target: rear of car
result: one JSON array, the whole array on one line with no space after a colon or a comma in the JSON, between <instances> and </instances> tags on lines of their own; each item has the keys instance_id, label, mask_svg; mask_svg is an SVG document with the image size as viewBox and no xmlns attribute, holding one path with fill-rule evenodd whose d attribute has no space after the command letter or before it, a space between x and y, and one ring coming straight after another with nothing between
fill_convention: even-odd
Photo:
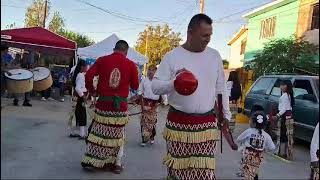
<instances>
[{"instance_id":1,"label":"rear of car","mask_svg":"<svg viewBox=\"0 0 320 180\"><path fill-rule=\"evenodd\" d=\"M293 83L294 89L295 104L293 108L294 117L295 121L295 137L310 142L312 137L313 132L316 125L319 120L319 78L314 76L285 75L270 75L266 76L263 76L256 80L256 81L248 92L245 99L245 106L244 113L249 116L257 110L261 110L268 114L273 110L276 111L278 106L278 102L281 95L280 85L280 81L285 79L289 80Z\"/></svg>"}]
</instances>

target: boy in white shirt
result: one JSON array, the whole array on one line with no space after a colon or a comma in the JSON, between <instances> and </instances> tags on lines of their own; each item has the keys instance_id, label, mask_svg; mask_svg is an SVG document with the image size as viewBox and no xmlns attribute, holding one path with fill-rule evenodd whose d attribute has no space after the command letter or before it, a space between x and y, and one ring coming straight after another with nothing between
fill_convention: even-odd
<instances>
[{"instance_id":1,"label":"boy in white shirt","mask_svg":"<svg viewBox=\"0 0 320 180\"><path fill-rule=\"evenodd\" d=\"M258 175L259 166L263 160L263 151L268 150L272 151L276 148L269 134L264 131L264 129L267 119L263 112L258 111L251 116L252 123L251 127L246 130L237 138L237 142L244 146L242 162L242 169L244 176L246 180L257 179Z\"/></svg>"}]
</instances>

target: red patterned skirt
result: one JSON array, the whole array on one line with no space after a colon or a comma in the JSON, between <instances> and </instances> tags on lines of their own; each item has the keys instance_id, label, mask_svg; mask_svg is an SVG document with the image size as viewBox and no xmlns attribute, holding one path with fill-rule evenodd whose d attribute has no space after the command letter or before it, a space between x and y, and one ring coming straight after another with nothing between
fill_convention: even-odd
<instances>
[{"instance_id":1,"label":"red patterned skirt","mask_svg":"<svg viewBox=\"0 0 320 180\"><path fill-rule=\"evenodd\" d=\"M93 119L91 125L89 129L89 134L87 138L87 145L84 160L83 158L82 162L88 164L98 168L103 168L107 164L113 164L116 162L120 147L124 145L125 139L125 126L128 122L127 103L125 98L118 98L116 103L112 101L113 97L99 97L98 101L96 102L95 111L93 114Z\"/></svg>"},{"instance_id":2,"label":"red patterned skirt","mask_svg":"<svg viewBox=\"0 0 320 180\"><path fill-rule=\"evenodd\" d=\"M171 107L168 114L166 126L164 132L164 137L167 143L167 155L164 160L164 164L167 166L169 179L193 179L197 180L208 179L215 179L215 175L214 171L215 167L215 160L216 142L219 138L219 133L217 127L216 119L213 110L203 114L188 114L177 110Z\"/></svg>"},{"instance_id":3,"label":"red patterned skirt","mask_svg":"<svg viewBox=\"0 0 320 180\"><path fill-rule=\"evenodd\" d=\"M151 140L155 140L152 138L154 138L156 130L157 117L156 106L158 101L147 99L144 98L143 101L143 111L142 111L140 124L141 126L142 140L143 142L147 142Z\"/></svg>"},{"instance_id":4,"label":"red patterned skirt","mask_svg":"<svg viewBox=\"0 0 320 180\"><path fill-rule=\"evenodd\" d=\"M244 152L242 166L242 170L244 174L245 179L248 180L254 180L255 178L258 174L259 167L263 160L263 151L253 150L255 149L250 148L246 148Z\"/></svg>"}]
</instances>

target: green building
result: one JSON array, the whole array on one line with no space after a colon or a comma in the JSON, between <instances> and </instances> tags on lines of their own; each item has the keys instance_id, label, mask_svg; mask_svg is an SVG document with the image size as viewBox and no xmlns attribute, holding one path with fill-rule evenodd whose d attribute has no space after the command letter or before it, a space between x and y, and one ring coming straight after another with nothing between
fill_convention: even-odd
<instances>
[{"instance_id":1,"label":"green building","mask_svg":"<svg viewBox=\"0 0 320 180\"><path fill-rule=\"evenodd\" d=\"M244 66L248 65L253 58L256 53L263 48L264 43L274 38L287 38L295 34L297 29L297 25L299 13L300 0L275 0L252 11L242 16L248 20L248 30L247 43L245 53L244 62Z\"/></svg>"}]
</instances>

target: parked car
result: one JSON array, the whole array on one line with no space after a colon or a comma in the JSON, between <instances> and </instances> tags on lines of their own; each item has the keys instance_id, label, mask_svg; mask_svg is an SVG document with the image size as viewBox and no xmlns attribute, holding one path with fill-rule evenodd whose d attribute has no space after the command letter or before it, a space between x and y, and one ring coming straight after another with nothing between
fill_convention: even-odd
<instances>
[{"instance_id":1,"label":"parked car","mask_svg":"<svg viewBox=\"0 0 320 180\"><path fill-rule=\"evenodd\" d=\"M267 75L261 77L257 79L248 92L245 99L244 112L246 115L250 115L256 111L262 110L268 115L273 108L277 110L279 98L281 96L280 83L281 80L290 80L293 84L293 88L295 100L295 104L293 108L294 124L294 134L295 138L301 139L306 141L311 142L312 137L314 129L319 119L319 76L288 75Z\"/></svg>"}]
</instances>

